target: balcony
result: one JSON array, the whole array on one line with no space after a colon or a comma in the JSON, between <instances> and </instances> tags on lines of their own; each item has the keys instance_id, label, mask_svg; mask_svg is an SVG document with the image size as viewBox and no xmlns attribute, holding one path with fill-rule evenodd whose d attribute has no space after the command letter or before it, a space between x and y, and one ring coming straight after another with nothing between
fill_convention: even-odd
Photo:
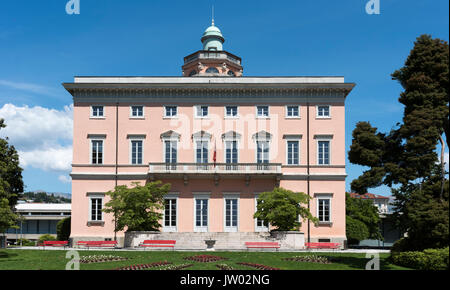
<instances>
[{"instance_id":1,"label":"balcony","mask_svg":"<svg viewBox=\"0 0 450 290\"><path fill-rule=\"evenodd\" d=\"M201 178L208 179L213 179L217 186L222 178L244 179L246 184L249 185L251 179L255 178L272 179L278 184L281 176L281 164L277 163L237 163L235 164L229 163L149 163L149 176L150 180L154 180L162 178L179 178L183 179L185 185L189 184L189 179Z\"/></svg>"},{"instance_id":2,"label":"balcony","mask_svg":"<svg viewBox=\"0 0 450 290\"><path fill-rule=\"evenodd\" d=\"M241 65L241 59L225 51L199 51L195 53L188 56L184 58L184 64L186 64L199 59L217 59L228 60L238 65Z\"/></svg>"},{"instance_id":3,"label":"balcony","mask_svg":"<svg viewBox=\"0 0 450 290\"><path fill-rule=\"evenodd\" d=\"M149 173L166 173L199 174L218 174L225 175L223 174L240 175L276 175L281 174L281 163L207 163L149 163Z\"/></svg>"}]
</instances>

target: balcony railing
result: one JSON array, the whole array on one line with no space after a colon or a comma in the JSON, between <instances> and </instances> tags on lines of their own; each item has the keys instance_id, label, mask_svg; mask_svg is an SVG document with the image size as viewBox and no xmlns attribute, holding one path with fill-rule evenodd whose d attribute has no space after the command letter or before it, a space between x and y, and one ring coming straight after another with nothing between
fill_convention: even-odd
<instances>
[{"instance_id":1,"label":"balcony railing","mask_svg":"<svg viewBox=\"0 0 450 290\"><path fill-rule=\"evenodd\" d=\"M211 174L218 174L216 173L225 174L281 174L281 164L277 163L207 163L149 163L149 173L188 173Z\"/></svg>"},{"instance_id":2,"label":"balcony railing","mask_svg":"<svg viewBox=\"0 0 450 290\"><path fill-rule=\"evenodd\" d=\"M225 52L221 51L202 51L197 53L186 58L185 59L185 64L198 59L227 59L234 63L238 64L239 65L241 64L240 60L229 54Z\"/></svg>"}]
</instances>

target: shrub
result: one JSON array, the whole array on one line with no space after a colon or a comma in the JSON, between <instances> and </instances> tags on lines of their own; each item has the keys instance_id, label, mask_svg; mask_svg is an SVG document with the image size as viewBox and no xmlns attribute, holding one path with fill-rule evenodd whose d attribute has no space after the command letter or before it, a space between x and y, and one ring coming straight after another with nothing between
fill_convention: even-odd
<instances>
[{"instance_id":1,"label":"shrub","mask_svg":"<svg viewBox=\"0 0 450 290\"><path fill-rule=\"evenodd\" d=\"M405 237L403 237L396 241L391 248L391 253L394 252L402 252L409 251L410 249L409 240Z\"/></svg>"},{"instance_id":2,"label":"shrub","mask_svg":"<svg viewBox=\"0 0 450 290\"><path fill-rule=\"evenodd\" d=\"M346 220L346 233L349 245L350 244L357 244L362 240L369 238L369 231L367 226L361 221L353 218L347 215Z\"/></svg>"},{"instance_id":3,"label":"shrub","mask_svg":"<svg viewBox=\"0 0 450 290\"><path fill-rule=\"evenodd\" d=\"M23 246L34 246L37 244L33 241L31 241L27 239L18 239L17 241L17 245L23 244L21 245Z\"/></svg>"},{"instance_id":4,"label":"shrub","mask_svg":"<svg viewBox=\"0 0 450 290\"><path fill-rule=\"evenodd\" d=\"M391 259L393 263L398 265L420 270L449 270L449 247L441 249L427 249L422 252L418 251L404 252L391 252Z\"/></svg>"},{"instance_id":5,"label":"shrub","mask_svg":"<svg viewBox=\"0 0 450 290\"><path fill-rule=\"evenodd\" d=\"M71 230L71 219L72 218L68 217L61 220L57 223L57 239L60 241L66 241L69 239Z\"/></svg>"},{"instance_id":6,"label":"shrub","mask_svg":"<svg viewBox=\"0 0 450 290\"><path fill-rule=\"evenodd\" d=\"M44 241L54 241L57 239L53 236L48 234L43 234L45 235L40 236L38 240L38 245L43 244Z\"/></svg>"},{"instance_id":7,"label":"shrub","mask_svg":"<svg viewBox=\"0 0 450 290\"><path fill-rule=\"evenodd\" d=\"M253 217L268 223L280 231L285 231L298 230L301 225L297 218L300 216L302 221L308 219L316 224L319 220L311 214L308 208L302 204L307 204L311 197L301 192L295 192L282 188L277 187L270 192L265 192L260 195L257 201L257 210Z\"/></svg>"}]
</instances>

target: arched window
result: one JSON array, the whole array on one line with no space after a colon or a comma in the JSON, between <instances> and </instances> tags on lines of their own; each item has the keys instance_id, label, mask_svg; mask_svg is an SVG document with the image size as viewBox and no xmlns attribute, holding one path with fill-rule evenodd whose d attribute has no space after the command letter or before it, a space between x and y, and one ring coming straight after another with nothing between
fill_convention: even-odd
<instances>
[{"instance_id":1,"label":"arched window","mask_svg":"<svg viewBox=\"0 0 450 290\"><path fill-rule=\"evenodd\" d=\"M235 76L235 73L231 70L230 70L227 72L228 76Z\"/></svg>"},{"instance_id":2,"label":"arched window","mask_svg":"<svg viewBox=\"0 0 450 290\"><path fill-rule=\"evenodd\" d=\"M193 76L197 74L197 71L196 70L192 70L189 75L189 77Z\"/></svg>"},{"instance_id":3,"label":"arched window","mask_svg":"<svg viewBox=\"0 0 450 290\"><path fill-rule=\"evenodd\" d=\"M206 71L206 73L213 73L218 74L219 72L217 68L213 67L209 67Z\"/></svg>"}]
</instances>

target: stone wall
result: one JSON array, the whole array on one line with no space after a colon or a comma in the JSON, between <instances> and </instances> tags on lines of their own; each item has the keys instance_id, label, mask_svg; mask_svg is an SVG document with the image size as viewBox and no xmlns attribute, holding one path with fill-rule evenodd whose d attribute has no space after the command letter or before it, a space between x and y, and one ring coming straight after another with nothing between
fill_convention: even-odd
<instances>
[{"instance_id":1,"label":"stone wall","mask_svg":"<svg viewBox=\"0 0 450 290\"><path fill-rule=\"evenodd\" d=\"M304 249L304 234L300 232L241 232L227 233L229 232L210 232L206 233L196 232L185 232L181 233L169 232L165 233L157 232L125 232L124 248L136 248L145 240L176 240L175 250L206 250L206 245L205 240L216 240L214 247L215 250L246 250L245 242L280 242L280 250L295 250Z\"/></svg>"}]
</instances>

